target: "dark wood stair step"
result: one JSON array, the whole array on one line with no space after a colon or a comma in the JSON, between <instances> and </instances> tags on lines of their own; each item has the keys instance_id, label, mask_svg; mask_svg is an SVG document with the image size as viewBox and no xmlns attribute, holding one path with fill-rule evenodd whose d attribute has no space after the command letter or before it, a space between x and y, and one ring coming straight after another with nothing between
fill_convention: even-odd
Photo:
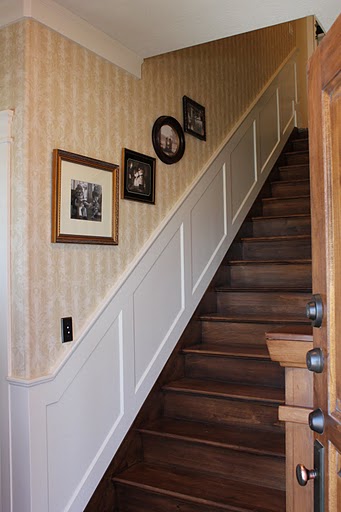
<instances>
[{"instance_id":1,"label":"dark wood stair step","mask_svg":"<svg viewBox=\"0 0 341 512\"><path fill-rule=\"evenodd\" d=\"M244 358L260 360L271 360L266 345L230 345L203 343L192 345L183 349L182 352L186 354L200 354L208 356L216 356L227 357Z\"/></svg>"},{"instance_id":2,"label":"dark wood stair step","mask_svg":"<svg viewBox=\"0 0 341 512\"><path fill-rule=\"evenodd\" d=\"M238 480L281 490L285 490L285 467L284 458L262 453L260 449L255 453L251 450L231 442L213 442L208 438L200 439L199 431L196 439L191 438L191 431L189 427L184 433L174 435L173 429L165 435L156 435L148 431L140 430L143 445L144 457L144 462L151 464L161 464L189 470L202 470L203 459L205 463L205 472L221 477L230 478L232 472L238 474ZM215 430L215 426L210 425L206 430L208 433ZM258 436L266 436L266 432L257 431ZM194 431L198 423L192 422ZM256 440L255 432L253 433L254 445ZM243 439L242 431L239 438ZM253 434L249 434L249 441ZM237 432L241 429L234 428ZM243 436L246 442L247 437ZM280 434L284 438L284 434Z\"/></svg>"},{"instance_id":3,"label":"dark wood stair step","mask_svg":"<svg viewBox=\"0 0 341 512\"><path fill-rule=\"evenodd\" d=\"M301 288L307 288L311 289L312 277L312 273L311 260L308 259L304 260L271 260L266 261L240 260L228 262L229 272L225 274L228 281L231 287L269 287L276 283L276 286L282 289L292 282Z\"/></svg>"},{"instance_id":4,"label":"dark wood stair step","mask_svg":"<svg viewBox=\"0 0 341 512\"><path fill-rule=\"evenodd\" d=\"M307 138L301 138L293 140L292 141L292 147L293 151L296 151L309 150L309 139Z\"/></svg>"},{"instance_id":5,"label":"dark wood stair step","mask_svg":"<svg viewBox=\"0 0 341 512\"><path fill-rule=\"evenodd\" d=\"M113 479L118 488L120 504L125 512L146 512L146 510L156 512L175 512L179 510L183 512L218 512L222 511L241 512L285 512L285 492L236 481L238 475L234 474L231 480L213 475L209 476L202 472L140 463L130 468ZM129 509L131 501L133 501L133 507Z\"/></svg>"},{"instance_id":6,"label":"dark wood stair step","mask_svg":"<svg viewBox=\"0 0 341 512\"><path fill-rule=\"evenodd\" d=\"M213 446L232 449L237 451L270 456L281 458L285 458L285 436L280 432L273 432L251 429L242 427L214 425L207 423L179 420L168 418L159 418L138 429L138 431L152 436L165 437L176 439L181 439Z\"/></svg>"},{"instance_id":7,"label":"dark wood stair step","mask_svg":"<svg viewBox=\"0 0 341 512\"><path fill-rule=\"evenodd\" d=\"M263 211L263 216L297 214L310 214L310 196L306 194L306 195L297 196L293 197L285 197L275 198L271 197L262 199Z\"/></svg>"},{"instance_id":8,"label":"dark wood stair step","mask_svg":"<svg viewBox=\"0 0 341 512\"><path fill-rule=\"evenodd\" d=\"M191 379L187 377L171 382L163 386L164 391L216 397L231 399L242 401L259 402L271 404L275 406L284 403L284 393L282 389L278 388L264 386L246 385L211 380Z\"/></svg>"},{"instance_id":9,"label":"dark wood stair step","mask_svg":"<svg viewBox=\"0 0 341 512\"><path fill-rule=\"evenodd\" d=\"M200 316L201 328L201 339L202 343L207 343L215 345L219 348L228 343L232 347L236 346L249 345L257 347L262 347L266 345L265 338L265 332L270 332L282 330L285 326L292 326L293 329L300 325L310 325L309 319L302 319L298 322L295 320L272 319L261 317L252 317L244 315L243 317L236 318L217 315L217 312Z\"/></svg>"},{"instance_id":10,"label":"dark wood stair step","mask_svg":"<svg viewBox=\"0 0 341 512\"><path fill-rule=\"evenodd\" d=\"M288 165L299 164L304 164L309 163L309 152L308 150L304 150L302 151L298 151L286 152L285 155L286 161Z\"/></svg>"},{"instance_id":11,"label":"dark wood stair step","mask_svg":"<svg viewBox=\"0 0 341 512\"><path fill-rule=\"evenodd\" d=\"M298 197L310 194L310 181L307 179L302 179L298 180L294 180L286 181L282 180L278 181L271 181L271 191L273 197L294 197L298 196Z\"/></svg>"},{"instance_id":12,"label":"dark wood stair step","mask_svg":"<svg viewBox=\"0 0 341 512\"><path fill-rule=\"evenodd\" d=\"M299 235L302 234L311 235L311 218L310 214L304 213L303 214L289 215L277 215L258 217L252 217L252 232L254 237L271 236Z\"/></svg>"},{"instance_id":13,"label":"dark wood stair step","mask_svg":"<svg viewBox=\"0 0 341 512\"><path fill-rule=\"evenodd\" d=\"M230 323L232 322L258 324L256 323L265 324L282 324L311 324L310 320L303 318L299 320L287 319L278 318L259 315L245 314L241 317L234 315L224 315L217 313L210 313L206 314L200 315L200 319L203 321L212 322L226 322Z\"/></svg>"},{"instance_id":14,"label":"dark wood stair step","mask_svg":"<svg viewBox=\"0 0 341 512\"><path fill-rule=\"evenodd\" d=\"M309 164L294 164L296 165L279 166L279 172L278 179L282 180L287 181L295 179L310 179L310 171Z\"/></svg>"},{"instance_id":15,"label":"dark wood stair step","mask_svg":"<svg viewBox=\"0 0 341 512\"><path fill-rule=\"evenodd\" d=\"M231 252L232 256L231 259L241 260L240 259L260 261L266 260L311 259L311 235L288 235L290 236L266 237L254 237L242 238L240 242L241 246L240 248L236 247L235 257L233 257L233 247Z\"/></svg>"},{"instance_id":16,"label":"dark wood stair step","mask_svg":"<svg viewBox=\"0 0 341 512\"><path fill-rule=\"evenodd\" d=\"M243 358L232 356L208 355L197 353L187 353L185 359L185 374L186 378L195 379L205 379L233 383L237 384L241 382L245 385L254 386L267 386L280 388L284 388L284 369L275 362L265 359Z\"/></svg>"}]
</instances>

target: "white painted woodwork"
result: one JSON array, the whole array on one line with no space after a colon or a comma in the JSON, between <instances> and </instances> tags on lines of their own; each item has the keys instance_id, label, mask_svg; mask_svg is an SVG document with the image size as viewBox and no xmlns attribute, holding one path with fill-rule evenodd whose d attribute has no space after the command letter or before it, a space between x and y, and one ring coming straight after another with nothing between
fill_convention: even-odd
<instances>
[{"instance_id":1,"label":"white painted woodwork","mask_svg":"<svg viewBox=\"0 0 341 512\"><path fill-rule=\"evenodd\" d=\"M10 379L13 498L12 512L78 512L84 508L186 326L284 145L294 125L292 120L279 142L277 138L279 118L278 103L268 99L280 95L280 73L271 80L218 150L181 202L173 209L131 267L122 277L114 293L93 319L70 353L54 374L48 377L27 382ZM272 131L259 129L259 118L278 117L272 126ZM261 174L259 149L267 147L267 163ZM261 138L270 134L274 147L267 146ZM282 66L291 66L295 56L294 52ZM269 114L269 104L274 105L275 113ZM291 108L294 98L287 98Z\"/></svg>"},{"instance_id":2,"label":"white painted woodwork","mask_svg":"<svg viewBox=\"0 0 341 512\"><path fill-rule=\"evenodd\" d=\"M316 15L322 27L327 32L340 12L339 0L286 0L263 0L261 9L255 0L241 0L237 2L230 0L215 0L211 3L204 0L172 0L172 2L160 2L156 0L131 0L127 2L116 0L95 2L89 0L0 0L0 27L26 17L31 17L71 39L138 77L141 77L141 67L144 58L274 25L312 15Z\"/></svg>"},{"instance_id":3,"label":"white painted woodwork","mask_svg":"<svg viewBox=\"0 0 341 512\"><path fill-rule=\"evenodd\" d=\"M296 82L296 62L292 62L291 65L286 68L282 71L281 83L280 98L279 102L280 104L280 128L282 133L286 132L287 127L291 122L295 112L295 102L297 101ZM292 100L290 103L290 99Z\"/></svg>"},{"instance_id":4,"label":"white painted woodwork","mask_svg":"<svg viewBox=\"0 0 341 512\"><path fill-rule=\"evenodd\" d=\"M267 163L280 141L280 136L279 121L280 117L278 97L278 89L270 95L266 104L260 114L259 119L260 141L260 159L261 173L266 167Z\"/></svg>"},{"instance_id":5,"label":"white painted woodwork","mask_svg":"<svg viewBox=\"0 0 341 512\"><path fill-rule=\"evenodd\" d=\"M226 189L225 185L226 179L226 171L225 166L220 169L218 173L204 193L197 202L191 212L191 238L192 260L192 279L193 293L196 290L201 280L204 276L206 270L212 259L223 242L227 234L226 229Z\"/></svg>"},{"instance_id":6,"label":"white painted woodwork","mask_svg":"<svg viewBox=\"0 0 341 512\"><path fill-rule=\"evenodd\" d=\"M10 505L10 475L9 428L9 415L8 384L7 380L9 363L11 327L10 316L10 203L10 173L11 145L12 143L11 130L13 111L0 111L0 202L1 206L0 225L0 512L8 512Z\"/></svg>"}]
</instances>

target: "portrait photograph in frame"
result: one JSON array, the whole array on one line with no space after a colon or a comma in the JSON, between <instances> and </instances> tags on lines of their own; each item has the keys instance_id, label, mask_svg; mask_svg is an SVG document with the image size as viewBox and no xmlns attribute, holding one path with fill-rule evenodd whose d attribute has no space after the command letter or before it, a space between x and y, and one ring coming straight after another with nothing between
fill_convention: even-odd
<instances>
[{"instance_id":1,"label":"portrait photograph in frame","mask_svg":"<svg viewBox=\"0 0 341 512\"><path fill-rule=\"evenodd\" d=\"M114 164L58 149L53 149L52 187L52 243L71 243L118 245L119 192L119 166Z\"/></svg>"},{"instance_id":2,"label":"portrait photograph in frame","mask_svg":"<svg viewBox=\"0 0 341 512\"><path fill-rule=\"evenodd\" d=\"M161 161L169 165L176 163L182 158L185 150L185 141L183 129L178 121L174 118L170 116L161 116L154 122L152 133L152 139L154 150Z\"/></svg>"},{"instance_id":3,"label":"portrait photograph in frame","mask_svg":"<svg viewBox=\"0 0 341 512\"><path fill-rule=\"evenodd\" d=\"M205 111L205 107L186 96L183 96L183 109L184 127L184 131L202 140L206 140L206 130Z\"/></svg>"},{"instance_id":4,"label":"portrait photograph in frame","mask_svg":"<svg viewBox=\"0 0 341 512\"><path fill-rule=\"evenodd\" d=\"M151 204L155 204L155 177L156 159L152 157L124 148L123 147L122 160L123 177L122 182L122 198L125 199L143 202Z\"/></svg>"}]
</instances>

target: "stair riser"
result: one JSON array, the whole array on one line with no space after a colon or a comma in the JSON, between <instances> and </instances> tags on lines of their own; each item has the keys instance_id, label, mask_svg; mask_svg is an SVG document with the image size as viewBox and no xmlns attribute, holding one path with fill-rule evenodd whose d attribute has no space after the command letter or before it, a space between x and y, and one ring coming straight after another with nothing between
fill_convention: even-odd
<instances>
[{"instance_id":1,"label":"stair riser","mask_svg":"<svg viewBox=\"0 0 341 512\"><path fill-rule=\"evenodd\" d=\"M243 344L250 345L266 345L264 333L280 331L284 324L278 324L270 323L266 324L262 323L238 323L214 322L202 321L202 339L203 343L221 344L230 343L228 344L239 345Z\"/></svg>"},{"instance_id":2,"label":"stair riser","mask_svg":"<svg viewBox=\"0 0 341 512\"><path fill-rule=\"evenodd\" d=\"M143 435L143 443L145 459L148 463L155 464L161 463L175 465L180 468L199 470L203 468L203 461L205 461L205 472L209 473L218 474L223 477L230 478L238 474L238 480L254 484L281 490L285 490L285 466L284 459L276 457L257 455L219 447L185 441L186 440L160 438L148 435Z\"/></svg>"},{"instance_id":3,"label":"stair riser","mask_svg":"<svg viewBox=\"0 0 341 512\"><path fill-rule=\"evenodd\" d=\"M207 512L222 512L222 509L209 505L198 503L190 503L172 496L158 494L147 490L142 490L129 486L125 486L121 484L116 484L118 497L120 506L118 510L124 512ZM235 512L235 508L228 509L224 507L224 511L231 511Z\"/></svg>"},{"instance_id":4,"label":"stair riser","mask_svg":"<svg viewBox=\"0 0 341 512\"><path fill-rule=\"evenodd\" d=\"M262 361L222 357L207 356L192 354L187 354L185 360L185 373L186 377L219 380L236 383L241 382L244 384L270 386L284 388L284 371L279 365L270 361Z\"/></svg>"},{"instance_id":5,"label":"stair riser","mask_svg":"<svg viewBox=\"0 0 341 512\"><path fill-rule=\"evenodd\" d=\"M279 179L285 181L295 180L302 179L309 179L310 175L309 171L309 167L308 163L303 165L293 166L289 168L290 167L282 167L280 168Z\"/></svg>"},{"instance_id":6,"label":"stair riser","mask_svg":"<svg viewBox=\"0 0 341 512\"><path fill-rule=\"evenodd\" d=\"M309 143L308 139L301 139L297 140L293 140L292 143L292 150L295 151L299 151L308 150L309 148Z\"/></svg>"},{"instance_id":7,"label":"stair riser","mask_svg":"<svg viewBox=\"0 0 341 512\"><path fill-rule=\"evenodd\" d=\"M293 182L289 183L285 182L281 183L282 182L273 182L271 186L271 192L273 197L294 197L308 195L310 194L310 185L309 181L305 182L296 182L298 183Z\"/></svg>"},{"instance_id":8,"label":"stair riser","mask_svg":"<svg viewBox=\"0 0 341 512\"><path fill-rule=\"evenodd\" d=\"M295 283L296 286L302 288L311 287L312 283L311 268L311 264L305 264L279 265L267 263L269 264L236 265L230 267L230 286L235 287L262 287L273 286L275 282L277 287L288 286L288 283Z\"/></svg>"},{"instance_id":9,"label":"stair riser","mask_svg":"<svg viewBox=\"0 0 341 512\"><path fill-rule=\"evenodd\" d=\"M283 429L278 420L278 406L272 406L261 403L256 403L245 401L231 400L224 398L209 397L201 395L194 395L165 391L164 412L165 416L169 417L194 421L198 421L230 425L242 425L250 427L260 427L263 429L276 430Z\"/></svg>"},{"instance_id":10,"label":"stair riser","mask_svg":"<svg viewBox=\"0 0 341 512\"><path fill-rule=\"evenodd\" d=\"M287 166L288 165L306 164L309 163L309 153L308 151L306 152L300 153L294 152L296 153L287 153L285 154Z\"/></svg>"},{"instance_id":11,"label":"stair riser","mask_svg":"<svg viewBox=\"0 0 341 512\"><path fill-rule=\"evenodd\" d=\"M311 234L311 223L310 216L305 217L298 217L290 218L286 217L275 219L258 219L253 221L253 237L271 236L309 235Z\"/></svg>"},{"instance_id":12,"label":"stair riser","mask_svg":"<svg viewBox=\"0 0 341 512\"><path fill-rule=\"evenodd\" d=\"M217 305L218 313L224 315L236 315L241 316L246 315L267 316L270 318L290 318L300 320L306 318L305 310L307 302L311 299L311 293L280 293L244 292L245 293L233 292L221 292L217 294Z\"/></svg>"},{"instance_id":13,"label":"stair riser","mask_svg":"<svg viewBox=\"0 0 341 512\"><path fill-rule=\"evenodd\" d=\"M261 241L244 241L242 251L243 259L249 259L254 261L261 260L275 260L298 259L311 259L311 239L304 239L302 240L283 240Z\"/></svg>"},{"instance_id":14,"label":"stair riser","mask_svg":"<svg viewBox=\"0 0 341 512\"><path fill-rule=\"evenodd\" d=\"M299 197L297 198L291 198L287 199L281 198L274 200L269 201L267 200L263 201L263 216L285 215L306 214L310 214L310 201L309 197Z\"/></svg>"}]
</instances>

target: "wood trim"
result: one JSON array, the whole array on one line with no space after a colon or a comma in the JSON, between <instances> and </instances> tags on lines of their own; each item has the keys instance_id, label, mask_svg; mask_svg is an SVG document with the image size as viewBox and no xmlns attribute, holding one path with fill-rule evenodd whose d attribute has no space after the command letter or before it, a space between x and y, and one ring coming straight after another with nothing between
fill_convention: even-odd
<instances>
[{"instance_id":1,"label":"wood trim","mask_svg":"<svg viewBox=\"0 0 341 512\"><path fill-rule=\"evenodd\" d=\"M286 406L279 406L279 418L281 421L301 424L306 425L308 424L308 419L309 415L313 410L309 408L290 406L284 405Z\"/></svg>"}]
</instances>

